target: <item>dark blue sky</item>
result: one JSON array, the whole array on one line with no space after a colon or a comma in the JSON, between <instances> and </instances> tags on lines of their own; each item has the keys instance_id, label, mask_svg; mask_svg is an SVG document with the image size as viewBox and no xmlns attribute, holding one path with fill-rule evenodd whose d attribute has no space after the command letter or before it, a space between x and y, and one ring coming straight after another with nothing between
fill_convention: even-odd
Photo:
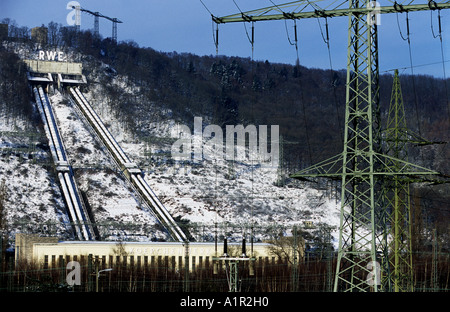
<instances>
[{"instance_id":1,"label":"dark blue sky","mask_svg":"<svg viewBox=\"0 0 450 312\"><path fill-rule=\"evenodd\" d=\"M117 17L125 23L118 25L118 40L132 40L142 46L165 52L187 52L200 55L212 55L216 53L214 44L211 19L209 14L199 0L78 0L82 7L92 11L98 11L106 16ZM409 13L413 65L415 74L425 74L443 77L443 66L439 39L433 37L431 29L431 19L437 32L437 13L425 12ZM36 27L53 21L67 26L66 17L70 11L65 8L69 0L0 0L0 20L7 17L16 21L19 26ZM400 67L400 73L411 73L408 43L401 38L397 22L397 17L403 34L406 35L406 13L382 15L379 30L379 52L381 72ZM293 35L293 21L269 21L255 23L254 59L293 64L296 59L295 48L289 44L286 33L286 25L292 39ZM304 66L329 69L330 65L327 47L322 38L319 23L325 30L325 20L310 19L297 21L298 29L300 63ZM252 50L245 31L244 23L220 25L219 44L219 54L231 56L252 57ZM347 57L347 35L348 19L344 17L328 18L332 64L333 69L345 69ZM442 23L446 76L450 77L450 10L442 10ZM202 0L215 16L223 16L239 12L232 0ZM273 5L270 0L234 0L243 11L264 7ZM112 28L111 22L100 18L100 33L105 37L111 36ZM82 12L81 21L81 29L93 29L94 17ZM380 5L388 5L387 0L380 0ZM284 0L272 0L279 5ZM423 0L414 2L423 4ZM249 24L246 29L250 32Z\"/></svg>"}]
</instances>

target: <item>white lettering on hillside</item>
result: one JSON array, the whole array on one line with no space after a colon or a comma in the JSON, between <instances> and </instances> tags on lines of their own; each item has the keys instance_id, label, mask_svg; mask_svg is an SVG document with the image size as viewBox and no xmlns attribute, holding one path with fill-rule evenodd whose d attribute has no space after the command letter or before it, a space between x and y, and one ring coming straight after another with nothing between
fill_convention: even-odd
<instances>
[{"instance_id":1,"label":"white lettering on hillside","mask_svg":"<svg viewBox=\"0 0 450 312\"><path fill-rule=\"evenodd\" d=\"M39 60L41 60L46 61L44 60L51 61L58 61L63 62L61 61L66 61L66 57L64 56L64 52L58 51L46 51L40 50L39 53Z\"/></svg>"}]
</instances>

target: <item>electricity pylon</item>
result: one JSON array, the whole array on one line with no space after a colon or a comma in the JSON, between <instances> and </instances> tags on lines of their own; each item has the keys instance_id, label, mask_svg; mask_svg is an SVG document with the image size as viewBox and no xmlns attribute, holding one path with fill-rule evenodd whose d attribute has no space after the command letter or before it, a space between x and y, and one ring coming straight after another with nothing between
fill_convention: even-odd
<instances>
[{"instance_id":1,"label":"electricity pylon","mask_svg":"<svg viewBox=\"0 0 450 312\"><path fill-rule=\"evenodd\" d=\"M388 290L392 290L396 292L403 291L413 291L412 277L413 278L412 262L411 235L410 200L409 188L410 180L406 177L398 176L394 176L385 180L383 187L387 221L386 227L387 255L388 266L390 274L384 274L382 277L382 285ZM407 128L401 88L397 69L394 75L392 92L387 124L385 131L386 153L387 154L404 161L408 161L407 148L409 132ZM398 171L398 163L394 161L392 170Z\"/></svg>"},{"instance_id":2,"label":"electricity pylon","mask_svg":"<svg viewBox=\"0 0 450 312\"><path fill-rule=\"evenodd\" d=\"M400 176L394 176L384 180L383 186L384 198L384 206L386 210L386 227L385 238L387 246L385 260L387 260L385 272L390 272L382 276L382 284L385 289L397 292L413 291L413 267L412 258L411 225L410 196L410 183L418 181L416 177ZM394 71L393 84L386 128L383 132L384 133L385 153L397 159L408 162L408 145L412 143L420 146L432 144L442 144L446 142L432 142L425 139L416 134L407 127L405 111L398 70ZM392 170L397 171L401 164L394 160Z\"/></svg>"},{"instance_id":3,"label":"electricity pylon","mask_svg":"<svg viewBox=\"0 0 450 312\"><path fill-rule=\"evenodd\" d=\"M382 204L383 194L381 186L385 177L417 175L431 175L439 173L381 153L381 138L379 112L379 84L377 19L379 14L418 11L437 10L450 8L450 1L413 4L421 1L412 1L405 5L390 2L389 6L375 6L376 1L354 0L337 4L333 1L318 1L297 1L222 17L211 16L214 23L249 22L254 23L259 21L347 16L349 20L348 29L348 42L344 144L343 152L329 159L291 175L292 178L318 177L341 178L341 200L338 257L334 283L334 291L382 291L381 282L382 272L379 263L385 264L386 246L385 238L386 226L386 211Z\"/></svg>"}]
</instances>

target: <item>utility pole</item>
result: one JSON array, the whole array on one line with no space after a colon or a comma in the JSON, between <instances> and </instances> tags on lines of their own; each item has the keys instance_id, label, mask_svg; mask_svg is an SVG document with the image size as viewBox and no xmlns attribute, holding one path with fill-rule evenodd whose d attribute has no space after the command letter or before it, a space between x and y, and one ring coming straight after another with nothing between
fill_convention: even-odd
<instances>
[{"instance_id":1,"label":"utility pole","mask_svg":"<svg viewBox=\"0 0 450 312\"><path fill-rule=\"evenodd\" d=\"M332 290L332 262L333 258L332 247L332 242L331 229L328 229L327 232L328 241L327 246L327 292L331 292Z\"/></svg>"},{"instance_id":2,"label":"utility pole","mask_svg":"<svg viewBox=\"0 0 450 312\"><path fill-rule=\"evenodd\" d=\"M113 270L112 268L102 269L104 270L99 270L99 267L100 263L99 259L96 259L95 262L95 269L96 287L96 292L99 292L99 281L100 273L104 272L108 272Z\"/></svg>"},{"instance_id":3,"label":"utility pole","mask_svg":"<svg viewBox=\"0 0 450 312\"><path fill-rule=\"evenodd\" d=\"M185 292L189 292L189 242L187 239L183 244L185 248L185 265L184 284L184 290Z\"/></svg>"},{"instance_id":4,"label":"utility pole","mask_svg":"<svg viewBox=\"0 0 450 312\"><path fill-rule=\"evenodd\" d=\"M433 291L433 292L437 292L438 290L439 285L438 280L438 249L437 236L437 232L436 227L433 231L433 242L432 253L433 251L432 260L432 279L431 283Z\"/></svg>"},{"instance_id":5,"label":"utility pole","mask_svg":"<svg viewBox=\"0 0 450 312\"><path fill-rule=\"evenodd\" d=\"M381 283L378 270L380 260L376 251L387 249L383 240L386 224L386 212L381 204L383 199L381 185L383 177L402 175L436 175L436 172L381 153L381 143L379 109L379 82L377 17L381 14L449 9L450 1L431 1L425 4L415 4L401 5L396 2L385 6L373 6L378 2L365 0L354 0L342 3L316 0L317 1L297 1L222 17L212 16L212 20L218 24L237 22L252 22L289 19L322 18L344 16L348 17L348 30L345 123L343 152L331 158L291 175L294 179L328 177L342 180L338 256L334 284L334 291L379 291ZM392 170L395 164L399 164L398 170Z\"/></svg>"},{"instance_id":6,"label":"utility pole","mask_svg":"<svg viewBox=\"0 0 450 312\"><path fill-rule=\"evenodd\" d=\"M90 292L91 292L93 287L92 286L92 278L93 274L91 273L92 271L93 260L93 256L94 255L90 254L88 256L88 273L89 271L88 278L88 287L87 291Z\"/></svg>"},{"instance_id":7,"label":"utility pole","mask_svg":"<svg viewBox=\"0 0 450 312\"><path fill-rule=\"evenodd\" d=\"M298 241L298 237L297 237L299 230L298 232L297 226L294 225L293 230L293 257L292 272L291 291L295 292L298 291Z\"/></svg>"},{"instance_id":8,"label":"utility pole","mask_svg":"<svg viewBox=\"0 0 450 312\"><path fill-rule=\"evenodd\" d=\"M95 291L98 292L99 288L99 261L97 258L94 263L95 267L95 271L96 285Z\"/></svg>"}]
</instances>

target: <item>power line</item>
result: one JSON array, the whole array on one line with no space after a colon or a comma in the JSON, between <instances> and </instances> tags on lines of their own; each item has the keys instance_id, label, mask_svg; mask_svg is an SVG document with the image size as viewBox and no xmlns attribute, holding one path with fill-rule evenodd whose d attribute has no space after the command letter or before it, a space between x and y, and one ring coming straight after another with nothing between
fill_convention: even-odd
<instances>
[{"instance_id":1,"label":"power line","mask_svg":"<svg viewBox=\"0 0 450 312\"><path fill-rule=\"evenodd\" d=\"M380 73L386 73L395 71L396 69L399 70L407 70L407 69L423 67L428 66L440 64L450 62L450 60L442 60L444 61L439 61L435 62L425 63L411 66L399 67L380 71ZM444 79L446 79L445 77Z\"/></svg>"},{"instance_id":2,"label":"power line","mask_svg":"<svg viewBox=\"0 0 450 312\"><path fill-rule=\"evenodd\" d=\"M431 28L433 37L435 38L439 37L440 43L441 58L444 78L445 90L447 102L447 109L448 119L450 122L450 110L449 106L450 104L448 90L446 76L446 72L444 60L443 38L442 34L442 30L441 19L440 10L438 10L438 29L439 31L438 35L434 35L433 20L433 11L431 11Z\"/></svg>"}]
</instances>

